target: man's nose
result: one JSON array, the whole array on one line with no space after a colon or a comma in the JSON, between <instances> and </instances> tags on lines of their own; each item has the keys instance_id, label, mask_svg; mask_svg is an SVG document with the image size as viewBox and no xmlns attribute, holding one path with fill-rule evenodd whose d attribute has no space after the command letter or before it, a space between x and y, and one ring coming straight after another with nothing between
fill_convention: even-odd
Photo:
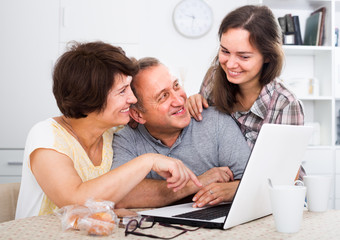
<instances>
[{"instance_id":1,"label":"man's nose","mask_svg":"<svg viewBox=\"0 0 340 240\"><path fill-rule=\"evenodd\" d=\"M172 103L174 106L178 106L183 105L185 100L184 99L179 92L174 91L172 95Z\"/></svg>"}]
</instances>

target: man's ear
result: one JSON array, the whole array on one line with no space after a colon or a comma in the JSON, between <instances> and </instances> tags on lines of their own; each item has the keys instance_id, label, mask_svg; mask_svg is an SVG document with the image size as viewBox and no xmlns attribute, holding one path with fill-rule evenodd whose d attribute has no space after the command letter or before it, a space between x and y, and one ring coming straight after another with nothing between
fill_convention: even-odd
<instances>
[{"instance_id":1,"label":"man's ear","mask_svg":"<svg viewBox=\"0 0 340 240\"><path fill-rule=\"evenodd\" d=\"M130 107L130 109L129 113L130 117L134 119L137 122L141 124L144 124L146 122L143 117L143 114L137 109L133 107Z\"/></svg>"}]
</instances>

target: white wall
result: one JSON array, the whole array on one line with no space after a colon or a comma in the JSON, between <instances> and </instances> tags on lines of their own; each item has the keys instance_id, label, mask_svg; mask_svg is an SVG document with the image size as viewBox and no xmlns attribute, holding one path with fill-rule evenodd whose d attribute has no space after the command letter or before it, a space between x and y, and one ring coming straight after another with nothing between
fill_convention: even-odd
<instances>
[{"instance_id":1,"label":"white wall","mask_svg":"<svg viewBox=\"0 0 340 240\"><path fill-rule=\"evenodd\" d=\"M175 70L183 69L186 74L184 81L184 86L188 96L198 92L200 84L207 69L217 52L218 46L218 38L217 34L220 23L224 16L231 10L241 5L246 4L245 0L238 1L212 0L207 1L212 8L214 15L214 23L212 28L208 34L198 39L189 39L182 36L176 32L172 22L172 11L179 0L174 0L170 1L166 0L144 0L141 9L140 42L140 56L155 56Z\"/></svg>"},{"instance_id":2,"label":"white wall","mask_svg":"<svg viewBox=\"0 0 340 240\"><path fill-rule=\"evenodd\" d=\"M182 72L184 87L188 95L197 93L206 70L216 54L218 47L217 31L222 18L231 10L241 5L246 4L246 0L235 1L217 0L206 0L214 12L214 23L210 32L202 38L196 39L188 39L177 33L173 25L172 18L173 9L181 0L38 0L0 0L0 27L1 31L0 50L0 149L23 149L29 129L37 122L59 114L51 89L52 83L51 74L54 63L59 55L64 52L66 43L70 40L86 41L99 40L122 46L129 56L133 56L137 58L148 56L157 57L176 73Z\"/></svg>"},{"instance_id":3,"label":"white wall","mask_svg":"<svg viewBox=\"0 0 340 240\"><path fill-rule=\"evenodd\" d=\"M120 38L116 41L110 43L122 46L129 56L138 58L148 56L156 57L171 68L176 73L182 72L184 77L184 86L188 95L197 93L201 82L206 70L217 52L218 46L218 38L217 34L220 22L229 11L241 5L246 4L246 0L235 1L215 0L208 0L206 1L212 8L214 15L214 23L212 28L209 33L201 38L195 39L188 39L177 33L173 25L172 18L172 12L179 0L131 0L125 5L132 5L134 6L122 15L116 13L116 18L111 15L110 20L120 22L121 27L114 26L110 29L110 25L102 26L107 32L101 34L99 29L93 29L93 21L88 21L87 15L97 15L96 11L92 9L88 9L84 8L84 3L81 10L77 4L84 1L78 0L73 0L73 5L67 0L62 0L61 15L63 15L64 5L67 10L66 16L68 24L75 26L68 29L61 28L61 35L73 35L75 39L89 39L98 40L97 36L99 35L103 36L101 40ZM95 31L98 35L93 35L93 39L87 32L86 36L74 32L78 30L76 21L86 21L85 25L90 25L90 31ZM114 9L116 4L123 5L124 1L111 1L108 7ZM65 45L65 40L70 40L71 38L61 36L61 41ZM98 7L103 13L108 10L102 5ZM64 51L64 45L62 45L61 52ZM85 1L86 2L94 2L90 0ZM126 35L126 41L123 40ZM84 19L78 20L83 17Z\"/></svg>"}]
</instances>

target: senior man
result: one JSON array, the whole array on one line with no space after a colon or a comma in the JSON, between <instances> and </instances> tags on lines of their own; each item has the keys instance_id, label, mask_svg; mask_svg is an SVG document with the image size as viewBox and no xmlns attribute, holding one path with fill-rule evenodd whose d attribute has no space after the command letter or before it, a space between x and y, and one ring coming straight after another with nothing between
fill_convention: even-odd
<instances>
[{"instance_id":1,"label":"senior man","mask_svg":"<svg viewBox=\"0 0 340 240\"><path fill-rule=\"evenodd\" d=\"M213 108L203 110L203 119L200 123L192 119L185 105L187 97L177 78L171 75L167 67L154 58L143 58L138 61L139 71L132 81L131 87L139 102L130 108L130 116L138 123L138 127L134 128L127 126L116 134L113 143L114 155L112 169L117 167L144 153L158 153L182 160L198 177L203 185L201 189L189 182L184 188L177 192L173 192L168 188L165 180L153 171L123 199L115 206L128 208L145 207L157 207L167 205L186 197L195 194L193 207L201 207L207 204L214 205L224 201L230 201L234 195L250 154L250 150L244 138L237 125L229 115L221 113Z\"/></svg>"}]
</instances>

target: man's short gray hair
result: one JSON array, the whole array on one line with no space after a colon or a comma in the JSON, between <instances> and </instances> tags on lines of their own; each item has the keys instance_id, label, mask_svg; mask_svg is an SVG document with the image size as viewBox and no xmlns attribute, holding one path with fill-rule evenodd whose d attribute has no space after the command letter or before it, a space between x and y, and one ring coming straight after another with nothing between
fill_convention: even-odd
<instances>
[{"instance_id":1,"label":"man's short gray hair","mask_svg":"<svg viewBox=\"0 0 340 240\"><path fill-rule=\"evenodd\" d=\"M132 80L131 84L131 88L134 94L137 99L137 103L136 103L130 106L138 109L143 112L145 112L145 110L143 106L143 102L141 94L139 93L135 86L136 76L142 71L152 67L161 65L162 64L158 59L151 57L145 57L138 60L137 63L139 69L137 74L136 75Z\"/></svg>"}]
</instances>

